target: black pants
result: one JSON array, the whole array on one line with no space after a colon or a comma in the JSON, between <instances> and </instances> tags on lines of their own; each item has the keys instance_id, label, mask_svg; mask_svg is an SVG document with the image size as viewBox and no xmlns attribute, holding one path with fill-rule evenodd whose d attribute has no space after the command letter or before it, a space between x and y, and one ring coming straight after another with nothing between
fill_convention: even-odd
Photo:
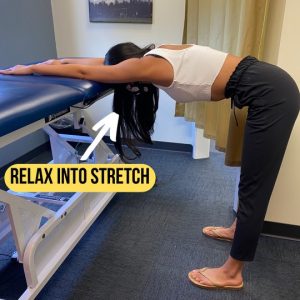
<instances>
[{"instance_id":1,"label":"black pants","mask_svg":"<svg viewBox=\"0 0 300 300\"><path fill-rule=\"evenodd\" d=\"M227 98L231 98L237 108L248 106L248 116L246 122L241 167L241 174L239 186L239 205L237 215L237 225L230 255L237 260L248 261L253 260L270 198L282 161L291 132L300 108L300 99L298 87L292 78L284 71L278 67L267 63L261 62L252 57L246 57L239 64L227 84L225 94ZM284 209L284 199L282 199L282 209Z\"/></svg>"}]
</instances>

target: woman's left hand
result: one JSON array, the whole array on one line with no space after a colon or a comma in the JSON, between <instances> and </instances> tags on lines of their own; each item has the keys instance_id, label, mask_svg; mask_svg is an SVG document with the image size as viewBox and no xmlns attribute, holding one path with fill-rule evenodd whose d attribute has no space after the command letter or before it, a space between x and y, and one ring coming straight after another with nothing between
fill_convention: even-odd
<instances>
[{"instance_id":1,"label":"woman's left hand","mask_svg":"<svg viewBox=\"0 0 300 300\"><path fill-rule=\"evenodd\" d=\"M29 75L33 73L30 67L31 66L17 65L13 67L5 70L0 70L0 74L7 75Z\"/></svg>"}]
</instances>

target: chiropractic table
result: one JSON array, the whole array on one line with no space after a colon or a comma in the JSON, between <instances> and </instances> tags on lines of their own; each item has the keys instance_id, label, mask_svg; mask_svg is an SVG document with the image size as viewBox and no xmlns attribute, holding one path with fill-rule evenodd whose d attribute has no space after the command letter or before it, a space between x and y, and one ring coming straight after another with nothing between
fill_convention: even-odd
<instances>
[{"instance_id":1,"label":"chiropractic table","mask_svg":"<svg viewBox=\"0 0 300 300\"><path fill-rule=\"evenodd\" d=\"M13 234L18 262L23 264L27 285L27 289L19 299L34 299L109 202L116 193L75 193L68 198L53 197L50 192L48 197L38 193L18 193L0 190L0 244L9 233ZM75 79L46 76L8 76L0 75L0 149L5 146L41 128L49 135L53 160L49 163L79 163L80 158L77 151L67 142L84 143L90 144L97 133L87 127L81 115L82 109L90 105L111 92L109 86L95 82ZM95 149L86 163L120 163L119 156L113 154L102 140ZM85 134L60 134L48 125L67 116L73 116L74 128L79 130ZM59 209L55 211L46 207L49 203L59 205Z\"/></svg>"}]
</instances>

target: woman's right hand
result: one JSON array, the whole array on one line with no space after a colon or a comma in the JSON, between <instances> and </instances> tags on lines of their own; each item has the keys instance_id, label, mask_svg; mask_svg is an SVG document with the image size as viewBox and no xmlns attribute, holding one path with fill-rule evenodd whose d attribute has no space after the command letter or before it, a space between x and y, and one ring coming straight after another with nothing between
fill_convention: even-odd
<instances>
[{"instance_id":1,"label":"woman's right hand","mask_svg":"<svg viewBox=\"0 0 300 300\"><path fill-rule=\"evenodd\" d=\"M31 69L31 66L17 65L8 69L2 70L0 70L0 74L3 75L31 75L33 73Z\"/></svg>"}]
</instances>

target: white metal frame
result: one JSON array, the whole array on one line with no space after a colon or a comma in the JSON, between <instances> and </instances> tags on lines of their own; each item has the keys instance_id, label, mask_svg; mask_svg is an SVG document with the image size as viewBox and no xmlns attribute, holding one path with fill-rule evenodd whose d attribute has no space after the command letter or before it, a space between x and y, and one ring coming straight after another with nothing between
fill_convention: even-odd
<instances>
[{"instance_id":1,"label":"white metal frame","mask_svg":"<svg viewBox=\"0 0 300 300\"><path fill-rule=\"evenodd\" d=\"M3 211L0 211L0 243L11 230L16 245L18 261L23 264L27 285L27 289L19 299L34 299L96 219L113 197L115 193L76 193L66 202L42 198L32 193L19 194L9 191L0 190L0 200L4 205L0 203ZM77 151L71 147L68 141L73 141L85 143L91 143L96 135L92 130L82 125L84 131L88 133L89 137L58 134L44 120L40 120L0 138L0 148L38 129L44 127L50 138L53 159L52 163L77 163L79 159ZM119 156L113 154L103 141L94 150L93 156L87 163L120 163ZM57 212L39 205L44 202L48 202L62 205ZM74 115L74 124L79 128L80 109L71 108L70 113Z\"/></svg>"}]
</instances>

